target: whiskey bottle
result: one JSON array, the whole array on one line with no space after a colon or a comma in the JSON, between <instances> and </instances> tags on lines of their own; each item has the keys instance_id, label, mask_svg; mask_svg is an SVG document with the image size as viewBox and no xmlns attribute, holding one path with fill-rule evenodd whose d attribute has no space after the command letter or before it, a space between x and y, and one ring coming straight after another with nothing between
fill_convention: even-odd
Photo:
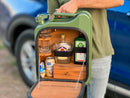
<instances>
[{"instance_id":1,"label":"whiskey bottle","mask_svg":"<svg viewBox=\"0 0 130 98\"><path fill-rule=\"evenodd\" d=\"M54 49L54 54L56 63L62 63L60 64L70 63L72 54L73 47L71 43L70 42L66 42L65 39L65 34L61 34L61 41L56 43L55 42Z\"/></svg>"}]
</instances>

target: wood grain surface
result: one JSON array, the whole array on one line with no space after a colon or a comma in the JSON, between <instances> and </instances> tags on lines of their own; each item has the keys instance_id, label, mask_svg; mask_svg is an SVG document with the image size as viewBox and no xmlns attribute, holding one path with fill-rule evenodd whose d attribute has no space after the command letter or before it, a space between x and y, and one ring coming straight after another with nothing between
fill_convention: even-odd
<instances>
[{"instance_id":1,"label":"wood grain surface","mask_svg":"<svg viewBox=\"0 0 130 98\"><path fill-rule=\"evenodd\" d=\"M31 93L31 96L34 98L77 98L80 93L81 87L81 83L78 83L78 86L76 91L74 91L76 84L76 82L65 82L51 81L40 81L40 88L38 88L38 83Z\"/></svg>"},{"instance_id":2,"label":"wood grain surface","mask_svg":"<svg viewBox=\"0 0 130 98\"><path fill-rule=\"evenodd\" d=\"M55 80L56 79L65 79L74 80L78 80L79 75L81 70L82 65L70 63L71 64L54 64L53 72ZM80 80L84 80L86 77L86 65L85 65L81 74L80 79Z\"/></svg>"}]
</instances>

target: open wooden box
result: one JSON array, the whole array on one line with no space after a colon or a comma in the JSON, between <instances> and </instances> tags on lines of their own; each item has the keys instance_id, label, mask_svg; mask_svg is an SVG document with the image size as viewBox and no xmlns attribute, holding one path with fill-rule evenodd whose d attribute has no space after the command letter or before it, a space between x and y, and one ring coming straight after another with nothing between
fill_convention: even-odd
<instances>
[{"instance_id":1,"label":"open wooden box","mask_svg":"<svg viewBox=\"0 0 130 98\"><path fill-rule=\"evenodd\" d=\"M84 35L86 39L86 47L87 45L86 52L86 63L84 66L81 65L83 64L74 64L74 52L72 53L71 62L68 64L61 64L55 63L53 67L53 77L51 77L45 76L44 78L38 77L38 80L41 80L35 83L29 91L27 95L28 98L82 98L84 95L85 89L85 85L86 83L86 86L90 79L90 72L91 58L91 54L92 40L91 42L92 35L90 34L91 32L91 20L88 24L89 28L85 32L78 28L74 27L62 27L63 23L60 22L60 23L58 23L59 26L57 26L51 23L52 26L46 27L42 26L37 28L35 32L38 32L34 35L36 36L35 40L36 44L36 60L37 76L39 76L39 63L44 60L45 61L47 57L54 57L53 47L55 43L61 40L61 34L65 34L65 41L72 43L73 47L74 45L74 40L80 33L84 34ZM40 40L44 40L44 38L40 38L39 35L44 32L48 31L51 30L51 54L45 55L44 54L39 52L39 50ZM83 66L83 68L82 73L81 70L82 68ZM83 14L87 14L89 13L85 13ZM79 76L79 74L80 75L80 79ZM72 18L71 20L73 20ZM78 17L77 18L78 20ZM49 22L50 24L50 21Z\"/></svg>"}]
</instances>

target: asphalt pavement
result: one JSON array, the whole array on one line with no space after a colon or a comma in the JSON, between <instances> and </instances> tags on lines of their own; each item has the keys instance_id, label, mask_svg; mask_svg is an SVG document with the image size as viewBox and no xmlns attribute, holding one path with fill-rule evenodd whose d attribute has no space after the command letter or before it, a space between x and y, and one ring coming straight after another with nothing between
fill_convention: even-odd
<instances>
[{"instance_id":1,"label":"asphalt pavement","mask_svg":"<svg viewBox=\"0 0 130 98\"><path fill-rule=\"evenodd\" d=\"M16 60L14 56L12 56L4 46L1 40L0 41L0 98L26 98L27 93L29 89L23 81L18 71L16 64Z\"/></svg>"}]
</instances>

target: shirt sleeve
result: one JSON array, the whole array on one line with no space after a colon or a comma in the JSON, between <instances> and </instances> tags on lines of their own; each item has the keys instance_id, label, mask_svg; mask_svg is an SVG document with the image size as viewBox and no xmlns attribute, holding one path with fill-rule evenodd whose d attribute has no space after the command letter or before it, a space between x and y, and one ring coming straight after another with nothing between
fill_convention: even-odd
<instances>
[{"instance_id":1,"label":"shirt sleeve","mask_svg":"<svg viewBox=\"0 0 130 98\"><path fill-rule=\"evenodd\" d=\"M53 13L55 12L58 7L59 9L59 5L58 0L47 0L48 8L47 13L50 13L48 14Z\"/></svg>"}]
</instances>

